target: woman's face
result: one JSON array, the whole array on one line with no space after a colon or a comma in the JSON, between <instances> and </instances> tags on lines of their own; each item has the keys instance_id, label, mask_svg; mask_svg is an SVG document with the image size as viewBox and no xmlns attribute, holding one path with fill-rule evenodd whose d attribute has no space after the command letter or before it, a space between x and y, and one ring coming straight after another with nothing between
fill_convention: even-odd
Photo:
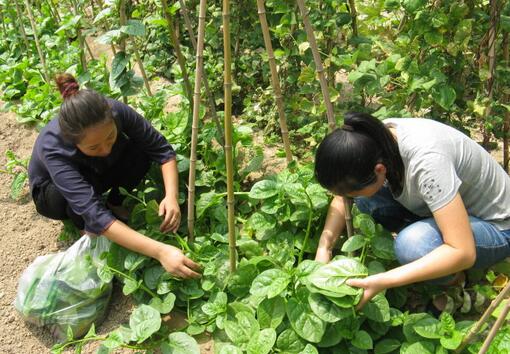
<instances>
[{"instance_id":1,"label":"woman's face","mask_svg":"<svg viewBox=\"0 0 510 354\"><path fill-rule=\"evenodd\" d=\"M105 157L110 154L117 137L117 128L113 119L109 119L104 122L92 126L85 129L83 136L80 142L75 146L84 154L91 157Z\"/></svg>"},{"instance_id":2,"label":"woman's face","mask_svg":"<svg viewBox=\"0 0 510 354\"><path fill-rule=\"evenodd\" d=\"M384 184L386 177L386 168L383 164L379 163L374 167L374 172L376 175L376 181L373 183L360 190L349 192L346 196L351 198L358 197L371 197L380 190Z\"/></svg>"}]
</instances>

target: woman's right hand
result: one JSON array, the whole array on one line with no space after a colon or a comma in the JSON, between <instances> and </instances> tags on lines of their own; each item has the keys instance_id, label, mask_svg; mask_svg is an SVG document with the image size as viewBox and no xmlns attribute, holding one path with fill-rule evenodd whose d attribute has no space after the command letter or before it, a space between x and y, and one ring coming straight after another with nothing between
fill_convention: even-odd
<instances>
[{"instance_id":1,"label":"woman's right hand","mask_svg":"<svg viewBox=\"0 0 510 354\"><path fill-rule=\"evenodd\" d=\"M332 250L328 248L323 246L319 246L317 250L315 260L322 263L327 263L331 260L332 256Z\"/></svg>"},{"instance_id":2,"label":"woman's right hand","mask_svg":"<svg viewBox=\"0 0 510 354\"><path fill-rule=\"evenodd\" d=\"M159 252L158 259L164 269L173 275L177 277L184 278L196 278L200 277L199 270L200 272L200 266L184 255L182 251L174 246L163 244Z\"/></svg>"}]
</instances>

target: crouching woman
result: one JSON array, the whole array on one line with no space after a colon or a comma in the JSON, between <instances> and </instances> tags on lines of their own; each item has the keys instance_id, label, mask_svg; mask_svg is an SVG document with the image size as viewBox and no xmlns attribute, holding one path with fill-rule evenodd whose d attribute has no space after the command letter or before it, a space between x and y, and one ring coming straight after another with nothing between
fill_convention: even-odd
<instances>
[{"instance_id":1,"label":"crouching woman","mask_svg":"<svg viewBox=\"0 0 510 354\"><path fill-rule=\"evenodd\" d=\"M31 193L37 210L41 215L58 220L70 219L83 233L102 234L112 241L135 252L157 259L168 272L180 277L197 277L198 265L185 256L178 248L156 241L137 232L121 221L127 219L128 213L122 206L122 198L119 188L131 190L138 185L148 171L151 161L160 164L165 188L165 197L160 204L159 211L164 220L161 225L161 232L175 231L179 228L181 214L178 203L178 176L175 153L163 136L158 132L141 116L128 106L115 100L106 98L92 90L80 90L77 81L68 73L56 77L57 85L64 99L58 116L48 123L36 140L29 166L29 177ZM106 202L102 201L102 194L110 190Z\"/></svg>"},{"instance_id":2,"label":"crouching woman","mask_svg":"<svg viewBox=\"0 0 510 354\"><path fill-rule=\"evenodd\" d=\"M360 210L373 216L375 220L389 230L397 233L394 248L400 267L362 279L352 279L348 284L365 289L359 308L384 289L437 278L440 283L448 284L455 280L454 275L465 269L472 267L484 268L510 256L510 177L487 152L475 142L455 129L438 122L426 119L387 119L382 122L368 114L352 113L345 117L344 126L328 135L321 143L316 153L315 172L319 183L335 195L330 207L315 259L326 263L331 259L332 249L345 225L343 197L352 197Z\"/></svg>"}]
</instances>

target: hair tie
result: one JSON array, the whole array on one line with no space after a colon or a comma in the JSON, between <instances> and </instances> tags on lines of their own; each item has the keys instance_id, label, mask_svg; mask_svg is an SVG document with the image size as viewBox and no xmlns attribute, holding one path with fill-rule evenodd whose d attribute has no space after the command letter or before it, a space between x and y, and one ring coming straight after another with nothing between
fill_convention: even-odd
<instances>
[{"instance_id":1,"label":"hair tie","mask_svg":"<svg viewBox=\"0 0 510 354\"><path fill-rule=\"evenodd\" d=\"M79 89L79 84L75 82L68 82L70 83L66 83L65 86L64 90L62 92L62 97L65 99L77 93Z\"/></svg>"},{"instance_id":2,"label":"hair tie","mask_svg":"<svg viewBox=\"0 0 510 354\"><path fill-rule=\"evenodd\" d=\"M344 124L341 128L342 130L347 131L353 132L354 130L354 129L351 125L347 124Z\"/></svg>"}]
</instances>

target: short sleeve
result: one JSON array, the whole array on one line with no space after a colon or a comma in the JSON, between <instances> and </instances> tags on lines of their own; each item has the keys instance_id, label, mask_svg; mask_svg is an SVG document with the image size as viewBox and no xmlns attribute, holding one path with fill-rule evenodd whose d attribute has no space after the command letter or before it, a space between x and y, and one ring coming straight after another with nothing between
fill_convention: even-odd
<instances>
[{"instance_id":1,"label":"short sleeve","mask_svg":"<svg viewBox=\"0 0 510 354\"><path fill-rule=\"evenodd\" d=\"M416 175L416 183L418 192L427 205L431 212L434 212L451 202L457 194L462 183L456 172L455 166L453 162L449 157L439 153L434 152L426 155L416 167L415 171Z\"/></svg>"}]
</instances>

